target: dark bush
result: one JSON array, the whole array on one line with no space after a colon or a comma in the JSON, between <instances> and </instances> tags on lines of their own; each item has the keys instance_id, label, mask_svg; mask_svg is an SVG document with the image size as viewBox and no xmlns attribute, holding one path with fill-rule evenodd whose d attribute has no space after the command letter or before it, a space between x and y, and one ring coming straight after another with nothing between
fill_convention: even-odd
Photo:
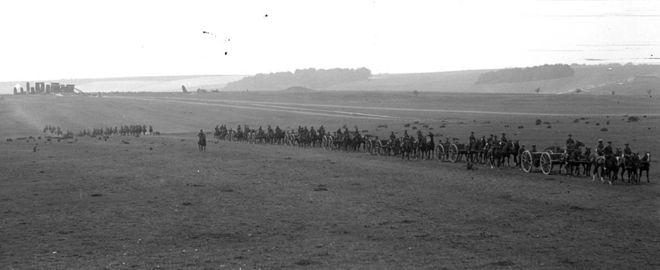
<instances>
[{"instance_id":1,"label":"dark bush","mask_svg":"<svg viewBox=\"0 0 660 270\"><path fill-rule=\"evenodd\" d=\"M523 129L524 127L525 126L522 125L518 126L518 129Z\"/></svg>"},{"instance_id":2,"label":"dark bush","mask_svg":"<svg viewBox=\"0 0 660 270\"><path fill-rule=\"evenodd\" d=\"M540 125L544 122L542 120L538 119L535 121L536 125Z\"/></svg>"},{"instance_id":3,"label":"dark bush","mask_svg":"<svg viewBox=\"0 0 660 270\"><path fill-rule=\"evenodd\" d=\"M636 116L632 116L628 117L627 121L630 122L636 122L640 120L640 118Z\"/></svg>"},{"instance_id":4,"label":"dark bush","mask_svg":"<svg viewBox=\"0 0 660 270\"><path fill-rule=\"evenodd\" d=\"M609 130L606 128L601 128L600 130L601 132L605 132Z\"/></svg>"},{"instance_id":5,"label":"dark bush","mask_svg":"<svg viewBox=\"0 0 660 270\"><path fill-rule=\"evenodd\" d=\"M409 127L412 125L410 123L406 123L405 125L404 123L404 127Z\"/></svg>"}]
</instances>

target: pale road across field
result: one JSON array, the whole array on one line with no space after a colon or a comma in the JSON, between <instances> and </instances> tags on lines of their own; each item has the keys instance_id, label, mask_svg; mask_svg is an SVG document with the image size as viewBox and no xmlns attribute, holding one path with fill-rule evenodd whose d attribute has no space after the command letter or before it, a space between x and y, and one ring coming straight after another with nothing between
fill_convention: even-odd
<instances>
[{"instance_id":1,"label":"pale road across field","mask_svg":"<svg viewBox=\"0 0 660 270\"><path fill-rule=\"evenodd\" d=\"M338 108L368 110L400 111L405 112L426 112L449 113L474 114L521 116L541 116L574 117L578 116L587 117L613 115L623 115L629 113L604 114L582 113L546 113L524 112L485 111L481 110L460 110L413 108L389 107L359 106L332 104L300 103L274 102L227 99L217 99L205 100L194 98L146 97L116 96L107 96L106 98L122 98L138 100L172 102L176 103L204 105L244 109L255 109L259 110L284 112L313 115L336 117L355 118L381 120L393 120L402 118L392 116L360 113L356 112L329 110L318 110L306 108L294 107L283 107L286 106L299 106L329 108ZM651 113L646 116L660 116L660 113Z\"/></svg>"}]
</instances>

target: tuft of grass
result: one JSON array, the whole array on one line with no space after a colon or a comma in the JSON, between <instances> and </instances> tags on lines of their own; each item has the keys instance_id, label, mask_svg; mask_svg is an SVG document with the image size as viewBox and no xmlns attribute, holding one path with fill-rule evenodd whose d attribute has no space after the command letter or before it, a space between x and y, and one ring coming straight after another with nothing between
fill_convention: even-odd
<instances>
[{"instance_id":1,"label":"tuft of grass","mask_svg":"<svg viewBox=\"0 0 660 270\"><path fill-rule=\"evenodd\" d=\"M606 128L601 128L600 131L602 132L606 132L609 130Z\"/></svg>"}]
</instances>

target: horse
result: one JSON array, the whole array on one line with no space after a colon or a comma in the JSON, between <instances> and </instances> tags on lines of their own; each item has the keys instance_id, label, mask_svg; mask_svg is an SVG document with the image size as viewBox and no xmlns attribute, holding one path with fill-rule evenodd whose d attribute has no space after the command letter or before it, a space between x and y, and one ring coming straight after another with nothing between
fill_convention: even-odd
<instances>
[{"instance_id":1,"label":"horse","mask_svg":"<svg viewBox=\"0 0 660 270\"><path fill-rule=\"evenodd\" d=\"M480 150L479 143L475 141L471 141L467 146L466 160L469 162L476 162L478 161L479 151Z\"/></svg>"},{"instance_id":2,"label":"horse","mask_svg":"<svg viewBox=\"0 0 660 270\"><path fill-rule=\"evenodd\" d=\"M501 151L501 163L504 164L504 160L506 160L506 164L509 168L510 166L510 162L512 155L514 158L514 163L515 161L515 155L514 146L512 141L509 141L505 143L504 142Z\"/></svg>"},{"instance_id":3,"label":"horse","mask_svg":"<svg viewBox=\"0 0 660 270\"><path fill-rule=\"evenodd\" d=\"M206 147L206 137L204 133L200 130L200 133L198 135L199 138L198 143L198 147L199 151L205 151Z\"/></svg>"},{"instance_id":4,"label":"horse","mask_svg":"<svg viewBox=\"0 0 660 270\"><path fill-rule=\"evenodd\" d=\"M638 176L640 181L644 171L645 172L646 172L647 183L650 183L649 177L650 163L650 155L652 155L648 152L646 152L640 159L638 170Z\"/></svg>"},{"instance_id":5,"label":"horse","mask_svg":"<svg viewBox=\"0 0 660 270\"><path fill-rule=\"evenodd\" d=\"M425 140L421 147L421 155L423 159L427 159L429 160L433 158L433 152L435 148L435 145L434 138L433 134L429 134L428 137L425 137Z\"/></svg>"},{"instance_id":6,"label":"horse","mask_svg":"<svg viewBox=\"0 0 660 270\"><path fill-rule=\"evenodd\" d=\"M402 161L406 156L409 161L410 159L411 154L413 151L413 138L404 138L401 142L401 157Z\"/></svg>"},{"instance_id":7,"label":"horse","mask_svg":"<svg viewBox=\"0 0 660 270\"><path fill-rule=\"evenodd\" d=\"M623 160L622 165L620 169L621 170L620 175L622 182L625 178L623 173L627 172L628 178L628 183L639 183L638 168L640 164L640 159L638 154L632 154L630 155L622 155L621 157Z\"/></svg>"},{"instance_id":8,"label":"horse","mask_svg":"<svg viewBox=\"0 0 660 270\"><path fill-rule=\"evenodd\" d=\"M597 153L593 152L589 158L590 164L591 169L592 181L595 181L597 175L599 177L601 182L604 182L603 175L604 168L605 164L605 158L606 157L597 155Z\"/></svg>"},{"instance_id":9,"label":"horse","mask_svg":"<svg viewBox=\"0 0 660 270\"><path fill-rule=\"evenodd\" d=\"M614 181L618 179L618 178L617 174L620 167L620 162L622 162L618 156L610 155L605 157L604 167L603 168L608 178L609 185L613 184Z\"/></svg>"},{"instance_id":10,"label":"horse","mask_svg":"<svg viewBox=\"0 0 660 270\"><path fill-rule=\"evenodd\" d=\"M502 153L501 149L501 145L495 144L491 147L490 147L487 155L491 169L495 167L495 166L499 168L501 165Z\"/></svg>"}]
</instances>

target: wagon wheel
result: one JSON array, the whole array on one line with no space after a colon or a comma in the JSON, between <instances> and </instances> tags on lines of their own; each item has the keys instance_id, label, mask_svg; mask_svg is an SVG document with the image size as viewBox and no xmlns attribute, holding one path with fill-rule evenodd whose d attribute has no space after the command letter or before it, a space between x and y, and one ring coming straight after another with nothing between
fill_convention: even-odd
<instances>
[{"instance_id":1,"label":"wagon wheel","mask_svg":"<svg viewBox=\"0 0 660 270\"><path fill-rule=\"evenodd\" d=\"M443 145L439 144L438 146L437 144L435 151L436 149L436 155L439 161L444 161L445 157L445 150Z\"/></svg>"},{"instance_id":2,"label":"wagon wheel","mask_svg":"<svg viewBox=\"0 0 660 270\"><path fill-rule=\"evenodd\" d=\"M523 152L521 156L521 167L523 171L528 173L531 172L533 164L532 157L531 153L527 150Z\"/></svg>"},{"instance_id":3,"label":"wagon wheel","mask_svg":"<svg viewBox=\"0 0 660 270\"><path fill-rule=\"evenodd\" d=\"M552 161L551 156L549 152L545 152L541 154L540 159L540 165L541 169L544 174L549 175L551 171L552 165Z\"/></svg>"},{"instance_id":4,"label":"wagon wheel","mask_svg":"<svg viewBox=\"0 0 660 270\"><path fill-rule=\"evenodd\" d=\"M455 163L458 161L459 153L458 148L456 144L451 144L448 150L449 156L449 161L453 162L451 163Z\"/></svg>"}]
</instances>

